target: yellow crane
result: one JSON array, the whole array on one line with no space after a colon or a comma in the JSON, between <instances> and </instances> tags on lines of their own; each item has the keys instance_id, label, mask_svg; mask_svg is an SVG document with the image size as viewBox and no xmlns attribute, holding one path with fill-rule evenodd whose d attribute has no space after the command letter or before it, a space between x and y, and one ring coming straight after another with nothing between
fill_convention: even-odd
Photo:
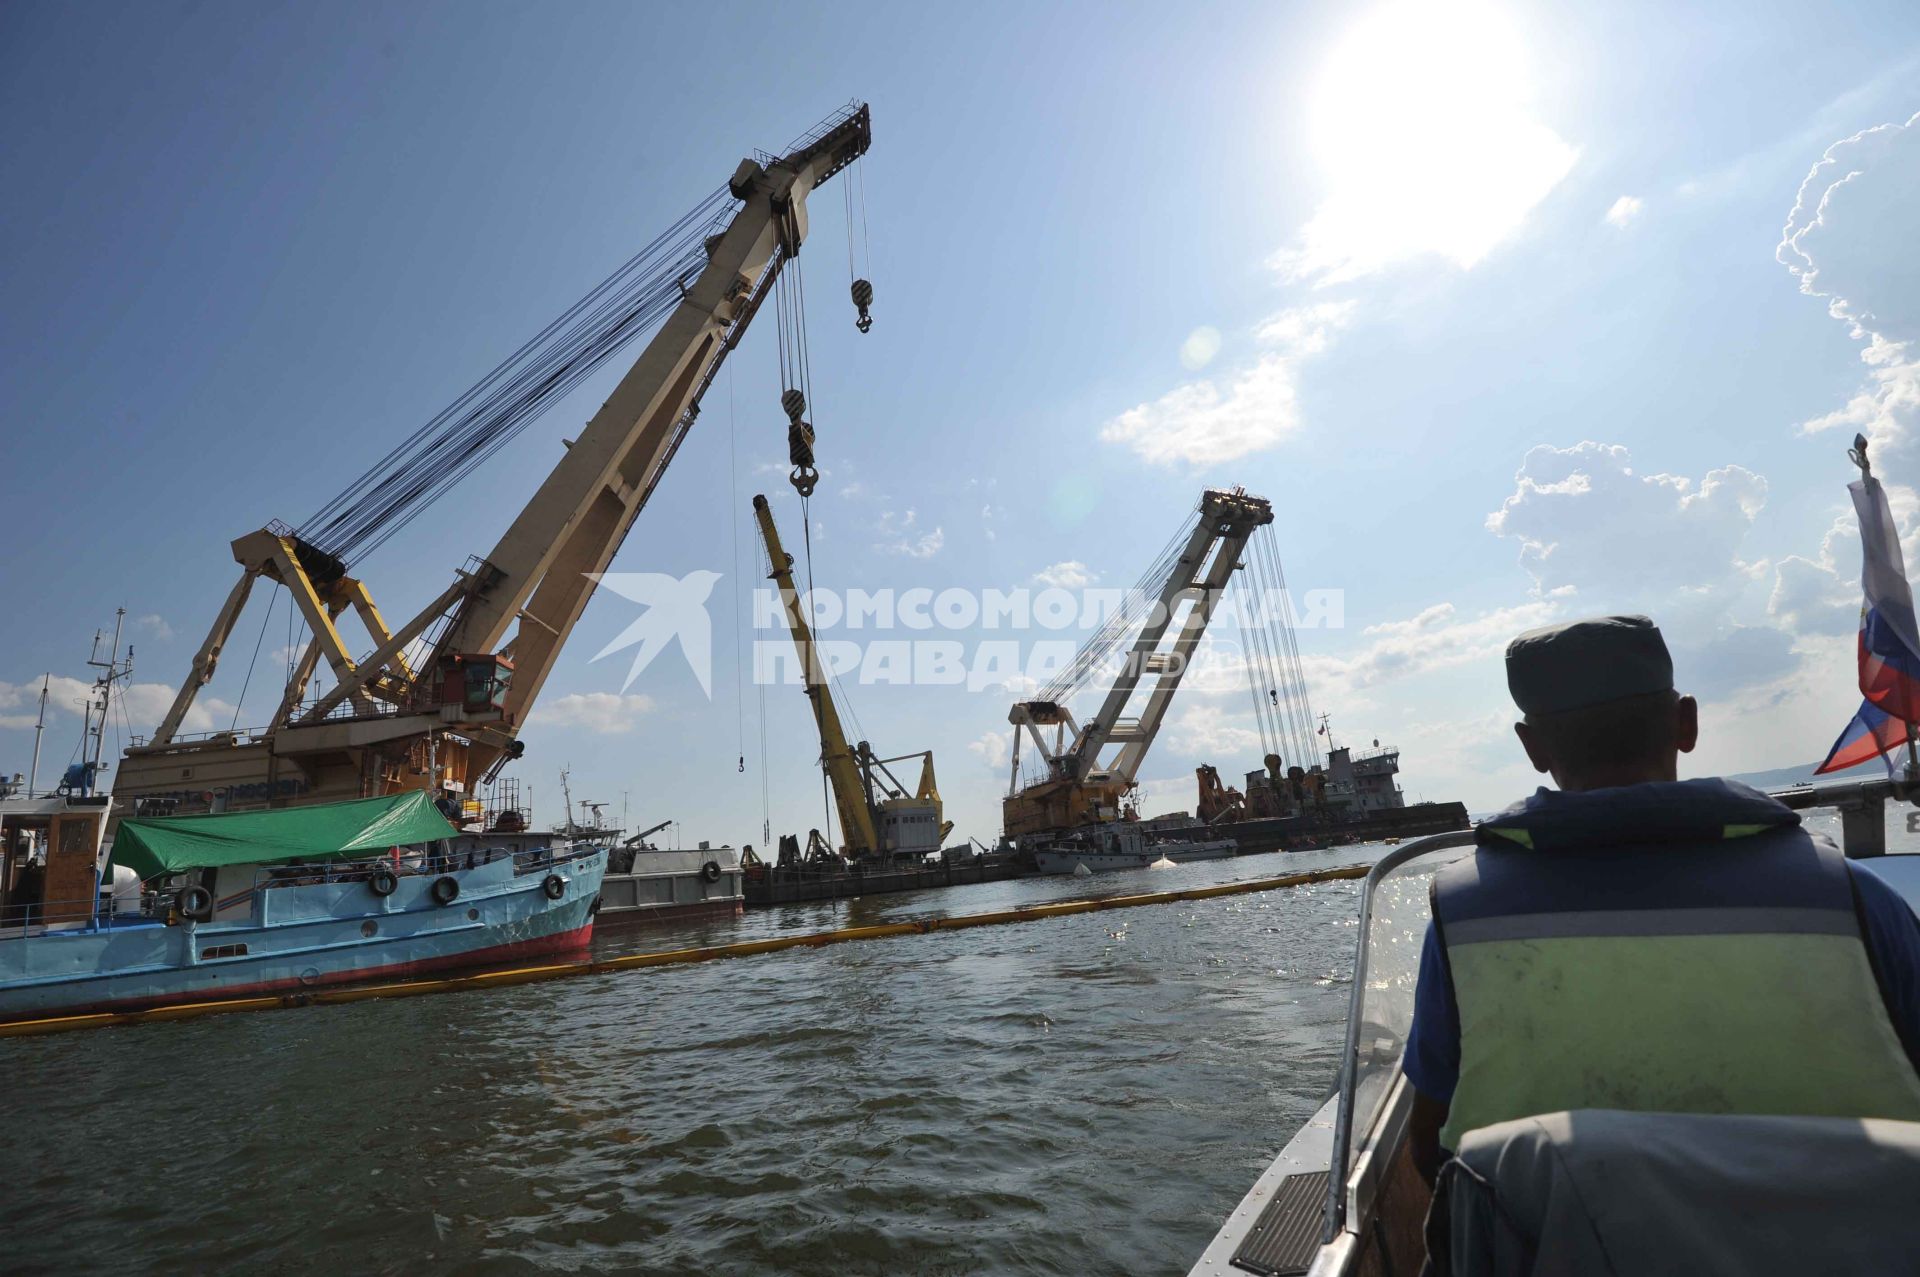
<instances>
[{"instance_id":1,"label":"yellow crane","mask_svg":"<svg viewBox=\"0 0 1920 1277\"><path fill-rule=\"evenodd\" d=\"M811 705L821 743L821 763L827 777L843 835L842 852L850 857L921 856L939 851L953 826L944 819L930 750L879 759L864 740L850 746L792 574L793 558L784 549L766 496L756 494L752 506L769 562L769 578L776 583L787 622L801 660L805 691ZM920 759L922 768L917 786L909 792L887 765Z\"/></svg>"}]
</instances>

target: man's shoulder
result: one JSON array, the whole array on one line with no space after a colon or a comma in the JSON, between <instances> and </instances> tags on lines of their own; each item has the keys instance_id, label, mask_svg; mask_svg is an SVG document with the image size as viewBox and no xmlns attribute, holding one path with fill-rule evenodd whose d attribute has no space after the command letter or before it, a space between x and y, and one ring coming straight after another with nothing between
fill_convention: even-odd
<instances>
[{"instance_id":1,"label":"man's shoulder","mask_svg":"<svg viewBox=\"0 0 1920 1277\"><path fill-rule=\"evenodd\" d=\"M1684 781L1656 782L1574 792L1543 789L1475 827L1480 846L1533 851L1595 849L1681 842L1711 842L1800 826L1799 815L1771 797L1742 784L1718 777Z\"/></svg>"}]
</instances>

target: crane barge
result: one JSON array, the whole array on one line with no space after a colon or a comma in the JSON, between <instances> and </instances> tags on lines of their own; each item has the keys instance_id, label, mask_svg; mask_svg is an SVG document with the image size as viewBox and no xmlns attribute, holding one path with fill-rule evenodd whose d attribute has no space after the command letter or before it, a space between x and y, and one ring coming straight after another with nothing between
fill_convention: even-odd
<instances>
[{"instance_id":1,"label":"crane barge","mask_svg":"<svg viewBox=\"0 0 1920 1277\"><path fill-rule=\"evenodd\" d=\"M1027 846L1075 829L1123 819L1142 764L1251 536L1274 521L1271 503L1240 488L1204 490L1188 530L1173 539L1128 598L1037 698L1015 703L1008 716L1014 728L1009 791L1003 805L1005 834L1015 843ZM1090 681L1133 631L1133 641L1096 713L1082 726L1064 702ZM1029 739L1045 766L1039 776L1021 785L1022 735ZM1145 697L1136 716L1124 717L1137 692ZM1105 762L1101 754L1112 745L1119 750Z\"/></svg>"},{"instance_id":2,"label":"crane barge","mask_svg":"<svg viewBox=\"0 0 1920 1277\"><path fill-rule=\"evenodd\" d=\"M804 392L804 340L797 292L784 283L807 237L807 196L866 153L871 139L869 109L856 103L820 124L780 156L763 153L741 161L725 185L298 529L276 522L232 541L239 576L209 629L174 702L153 735L126 751L114 789L124 806L162 813L311 803L419 790L469 794L524 750L517 735L605 570L697 417L702 396L770 293L781 290L782 375L793 483L807 493L816 480ZM637 359L485 557L470 558L442 591L408 620L390 627L351 560L379 546L628 340L657 325ZM208 685L251 593L262 580L286 589L309 634L267 726L258 732L184 733L198 694ZM870 325L871 283L857 279L851 288L862 332ZM356 657L341 624L350 612L365 632L372 652ZM309 694L323 663L333 681L317 698Z\"/></svg>"}]
</instances>

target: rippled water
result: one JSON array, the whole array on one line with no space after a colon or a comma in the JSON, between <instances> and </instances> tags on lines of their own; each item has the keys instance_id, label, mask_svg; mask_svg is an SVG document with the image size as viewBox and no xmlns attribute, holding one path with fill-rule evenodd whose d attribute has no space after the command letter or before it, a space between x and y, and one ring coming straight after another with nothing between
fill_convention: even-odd
<instances>
[{"instance_id":1,"label":"rippled water","mask_svg":"<svg viewBox=\"0 0 1920 1277\"><path fill-rule=\"evenodd\" d=\"M907 1273L1184 1271L1261 1168L1329 1091L1344 1017L1358 883L1339 883L456 995L243 1015L7 1042L0 1204L6 1271L179 1271L215 1268L329 1272ZM1368 860L1378 848L1343 848L1085 879L1030 880L756 912L735 923L603 934L601 952L629 952L1097 894L1171 888Z\"/></svg>"}]
</instances>

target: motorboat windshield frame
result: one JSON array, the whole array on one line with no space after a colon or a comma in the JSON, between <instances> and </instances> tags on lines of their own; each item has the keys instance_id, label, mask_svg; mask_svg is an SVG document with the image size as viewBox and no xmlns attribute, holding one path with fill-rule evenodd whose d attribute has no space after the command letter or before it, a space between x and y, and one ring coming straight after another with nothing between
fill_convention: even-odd
<instances>
[{"instance_id":1,"label":"motorboat windshield frame","mask_svg":"<svg viewBox=\"0 0 1920 1277\"><path fill-rule=\"evenodd\" d=\"M1347 1022L1338 1081L1338 1094L1321 1241L1323 1247L1335 1241L1346 1225L1350 1192L1357 1169L1349 1165L1355 1146L1354 1122L1359 1076L1359 1049L1369 986L1369 961L1376 899L1381 885L1400 868L1425 854L1474 846L1477 837L1471 830L1429 836L1393 849L1376 862L1363 883ZM1832 807L1841 817L1843 851L1852 860L1886 855L1885 804L1890 801L1920 806L1920 786L1892 778L1827 785L1805 785L1769 794L1794 811ZM1393 1107L1390 1087L1379 1112L1388 1113Z\"/></svg>"}]
</instances>

